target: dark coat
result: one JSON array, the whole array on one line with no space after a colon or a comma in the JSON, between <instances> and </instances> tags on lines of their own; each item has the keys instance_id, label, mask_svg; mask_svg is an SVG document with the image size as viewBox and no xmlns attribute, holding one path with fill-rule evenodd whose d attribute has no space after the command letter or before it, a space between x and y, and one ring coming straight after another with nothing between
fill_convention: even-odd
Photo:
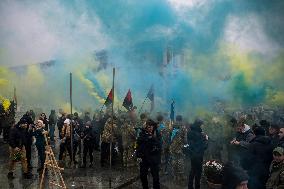
<instances>
[{"instance_id":1,"label":"dark coat","mask_svg":"<svg viewBox=\"0 0 284 189\"><path fill-rule=\"evenodd\" d=\"M137 140L137 148L136 155L137 157L143 159L141 160L150 164L160 164L161 160L161 137L158 132L155 131L155 133L156 134L152 135L146 132L147 131L143 129L139 136Z\"/></svg>"},{"instance_id":2,"label":"dark coat","mask_svg":"<svg viewBox=\"0 0 284 189\"><path fill-rule=\"evenodd\" d=\"M204 155L204 153L208 146L208 143L206 139L204 134L202 133L202 129L199 127L191 127L191 129L188 133L187 136L188 146L189 144L188 150L189 156L194 157L201 157L201 159Z\"/></svg>"},{"instance_id":3,"label":"dark coat","mask_svg":"<svg viewBox=\"0 0 284 189\"><path fill-rule=\"evenodd\" d=\"M40 147L45 146L45 138L43 134L42 135L43 129L38 129L33 132L33 136L36 138L36 142L35 145Z\"/></svg>"},{"instance_id":4,"label":"dark coat","mask_svg":"<svg viewBox=\"0 0 284 189\"><path fill-rule=\"evenodd\" d=\"M9 145L13 148L17 148L15 147L21 148L25 145L27 145L26 131L26 129L23 129L18 126L14 126L16 127L11 128L9 136Z\"/></svg>"},{"instance_id":5,"label":"dark coat","mask_svg":"<svg viewBox=\"0 0 284 189\"><path fill-rule=\"evenodd\" d=\"M82 136L84 144L85 145L94 145L95 141L95 132L91 129L93 128L85 128L83 132L83 136Z\"/></svg>"},{"instance_id":6,"label":"dark coat","mask_svg":"<svg viewBox=\"0 0 284 189\"><path fill-rule=\"evenodd\" d=\"M250 157L250 161L249 163L250 167L248 167L248 173L250 177L249 184L249 188L254 189L265 189L265 184L268 178L269 174L269 167L272 160L272 156L273 146L269 137L265 136L256 136L250 143L248 150L249 150Z\"/></svg>"},{"instance_id":7,"label":"dark coat","mask_svg":"<svg viewBox=\"0 0 284 189\"><path fill-rule=\"evenodd\" d=\"M243 169L248 170L248 169L250 166L250 154L248 148L251 142L255 136L253 133L253 132L250 128L249 130L243 133L239 133L239 131L236 136L236 140L240 142L240 146L237 146L237 152L240 158L240 163Z\"/></svg>"}]
</instances>

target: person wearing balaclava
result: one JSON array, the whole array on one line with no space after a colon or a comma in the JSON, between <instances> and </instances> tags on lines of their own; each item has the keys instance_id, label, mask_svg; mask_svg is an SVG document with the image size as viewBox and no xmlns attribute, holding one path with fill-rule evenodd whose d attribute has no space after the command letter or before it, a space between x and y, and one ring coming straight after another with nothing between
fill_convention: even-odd
<instances>
[{"instance_id":1,"label":"person wearing balaclava","mask_svg":"<svg viewBox=\"0 0 284 189\"><path fill-rule=\"evenodd\" d=\"M90 121L87 121L84 128L83 133L81 137L83 140L83 164L82 168L85 168L86 166L86 161L87 155L89 152L90 163L89 167L92 167L93 165L93 152L95 141L95 134L92 129Z\"/></svg>"},{"instance_id":2,"label":"person wearing balaclava","mask_svg":"<svg viewBox=\"0 0 284 189\"><path fill-rule=\"evenodd\" d=\"M32 178L32 174L28 172L28 168L26 154L25 144L27 143L27 139L25 133L27 129L28 125L28 121L24 119L22 119L13 127L12 127L10 132L9 139L9 149L10 153L9 162L9 171L8 176L7 174L8 179L13 179L15 178L13 174L14 168L17 161L20 161L22 166L23 174L24 172L23 177L26 179L30 179Z\"/></svg>"}]
</instances>

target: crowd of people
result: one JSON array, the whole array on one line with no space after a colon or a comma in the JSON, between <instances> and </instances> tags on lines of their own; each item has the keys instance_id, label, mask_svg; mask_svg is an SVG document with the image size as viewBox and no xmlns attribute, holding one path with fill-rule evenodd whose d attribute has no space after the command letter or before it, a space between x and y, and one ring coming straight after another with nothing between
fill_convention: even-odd
<instances>
[{"instance_id":1,"label":"crowd of people","mask_svg":"<svg viewBox=\"0 0 284 189\"><path fill-rule=\"evenodd\" d=\"M147 177L149 169L153 179L153 189L160 189L160 174L171 174L176 181L186 177L189 189L199 189L202 175L204 160L212 158L224 162L223 175L222 189L279 189L284 188L284 127L279 123L270 123L265 120L259 120L252 122L249 116L232 117L228 120L227 125L216 126L216 121L209 123L203 119L197 118L191 123L185 121L181 115L177 115L175 120L168 120L161 112L157 117L153 118L146 113L140 114L138 119L134 112L122 112L112 115L111 111L101 112L96 112L92 119L89 112L80 117L78 113L68 114L61 112L60 117L52 110L48 118L45 113L41 113L37 119L32 111L26 112L17 123L14 122L9 134L9 145L10 157L8 179L14 179L13 170L16 162L20 161L22 165L24 178L28 179L32 177L31 171L32 167L31 161L32 145L35 140L38 156L38 172L43 170L45 159L45 146L50 144L54 148L57 141L59 146L58 162L60 166L65 166L65 159L69 159L70 164L79 164L78 155L82 152L82 160L80 168L93 167L94 163L100 163L101 167L121 165L125 167L139 166L141 180L143 188L149 188ZM98 151L100 155L100 162L94 162L94 151ZM221 152L225 149L227 153L226 158ZM211 130L207 129L211 126Z\"/></svg>"}]
</instances>

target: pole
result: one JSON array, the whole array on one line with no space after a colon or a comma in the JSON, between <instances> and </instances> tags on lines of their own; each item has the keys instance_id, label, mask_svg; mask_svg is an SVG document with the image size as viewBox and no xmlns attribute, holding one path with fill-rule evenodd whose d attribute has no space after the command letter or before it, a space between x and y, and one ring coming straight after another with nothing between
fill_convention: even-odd
<instances>
[{"instance_id":1,"label":"pole","mask_svg":"<svg viewBox=\"0 0 284 189\"><path fill-rule=\"evenodd\" d=\"M139 116L144 105L147 98L147 96L146 96L138 112L138 114Z\"/></svg>"},{"instance_id":2,"label":"pole","mask_svg":"<svg viewBox=\"0 0 284 189\"><path fill-rule=\"evenodd\" d=\"M73 153L74 155L73 146L73 124L71 119L70 127L71 133L70 131L71 137L71 157L72 155L71 160L71 167L72 181L72 185L70 186L74 187L75 186L74 175L74 166ZM72 115L72 108L73 104L72 99L72 74L70 71L70 107L71 117Z\"/></svg>"},{"instance_id":3,"label":"pole","mask_svg":"<svg viewBox=\"0 0 284 189\"><path fill-rule=\"evenodd\" d=\"M114 86L115 72L115 68L113 68L113 76L112 91L112 114L111 118L112 116L111 129L111 134L110 149L110 171L112 168L112 153L113 137L113 133L114 117ZM109 186L111 189L111 176L109 182Z\"/></svg>"}]
</instances>

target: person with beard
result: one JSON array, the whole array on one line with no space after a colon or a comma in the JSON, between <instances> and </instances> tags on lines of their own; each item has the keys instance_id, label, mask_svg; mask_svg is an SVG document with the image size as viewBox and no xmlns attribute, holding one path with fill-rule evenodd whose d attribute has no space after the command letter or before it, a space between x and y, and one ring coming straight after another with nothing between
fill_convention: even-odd
<instances>
[{"instance_id":1,"label":"person with beard","mask_svg":"<svg viewBox=\"0 0 284 189\"><path fill-rule=\"evenodd\" d=\"M7 174L8 179L14 179L13 171L16 163L17 161L21 161L22 168L23 172L23 177L27 179L31 179L32 178L32 174L28 172L28 167L26 155L26 151L25 147L27 143L26 131L28 128L28 122L26 119L22 118L15 126L11 128L10 134L9 137L9 149L10 153L9 162L9 171L8 176Z\"/></svg>"},{"instance_id":2,"label":"person with beard","mask_svg":"<svg viewBox=\"0 0 284 189\"><path fill-rule=\"evenodd\" d=\"M273 151L273 160L270 166L270 169L269 178L267 181L266 185L266 189L283 189L284 187L284 148L280 147L276 147Z\"/></svg>"},{"instance_id":3,"label":"person with beard","mask_svg":"<svg viewBox=\"0 0 284 189\"><path fill-rule=\"evenodd\" d=\"M250 157L248 158L250 167L248 169L249 181L248 185L250 189L265 189L265 184L268 178L269 171L269 167L272 160L273 143L272 145L271 140L268 136L265 136L265 132L264 128L257 126L256 126L253 131L255 135L255 138L251 140L251 141L247 147L249 151L249 155Z\"/></svg>"},{"instance_id":4,"label":"person with beard","mask_svg":"<svg viewBox=\"0 0 284 189\"><path fill-rule=\"evenodd\" d=\"M203 122L202 120L196 119L192 125L191 124L191 129L188 133L187 135L188 145L188 151L191 161L191 169L189 174L188 189L193 189L193 180L195 183L195 189L200 189L200 182L202 171L203 158L205 150L207 149L208 143L208 136L202 132L201 125L202 127Z\"/></svg>"},{"instance_id":5,"label":"person with beard","mask_svg":"<svg viewBox=\"0 0 284 189\"><path fill-rule=\"evenodd\" d=\"M95 136L91 126L91 122L89 121L88 121L85 126L82 136L83 144L83 164L82 168L85 168L86 166L86 158L88 153L89 153L90 163L89 167L92 167L93 165L93 152L95 140Z\"/></svg>"},{"instance_id":6,"label":"person with beard","mask_svg":"<svg viewBox=\"0 0 284 189\"><path fill-rule=\"evenodd\" d=\"M279 134L278 136L279 132L279 128L280 129L278 125L273 123L269 126L269 136L271 140L271 142L274 148L278 146L277 145L279 142Z\"/></svg>"},{"instance_id":7,"label":"person with beard","mask_svg":"<svg viewBox=\"0 0 284 189\"><path fill-rule=\"evenodd\" d=\"M149 118L146 122L146 126L142 130L137 140L137 148L136 155L138 159L140 162L140 178L142 183L143 189L148 189L148 178L147 180L148 172L149 168L153 178L153 189L160 189L159 173L161 161L161 137L157 131L157 123L150 119Z\"/></svg>"}]
</instances>

